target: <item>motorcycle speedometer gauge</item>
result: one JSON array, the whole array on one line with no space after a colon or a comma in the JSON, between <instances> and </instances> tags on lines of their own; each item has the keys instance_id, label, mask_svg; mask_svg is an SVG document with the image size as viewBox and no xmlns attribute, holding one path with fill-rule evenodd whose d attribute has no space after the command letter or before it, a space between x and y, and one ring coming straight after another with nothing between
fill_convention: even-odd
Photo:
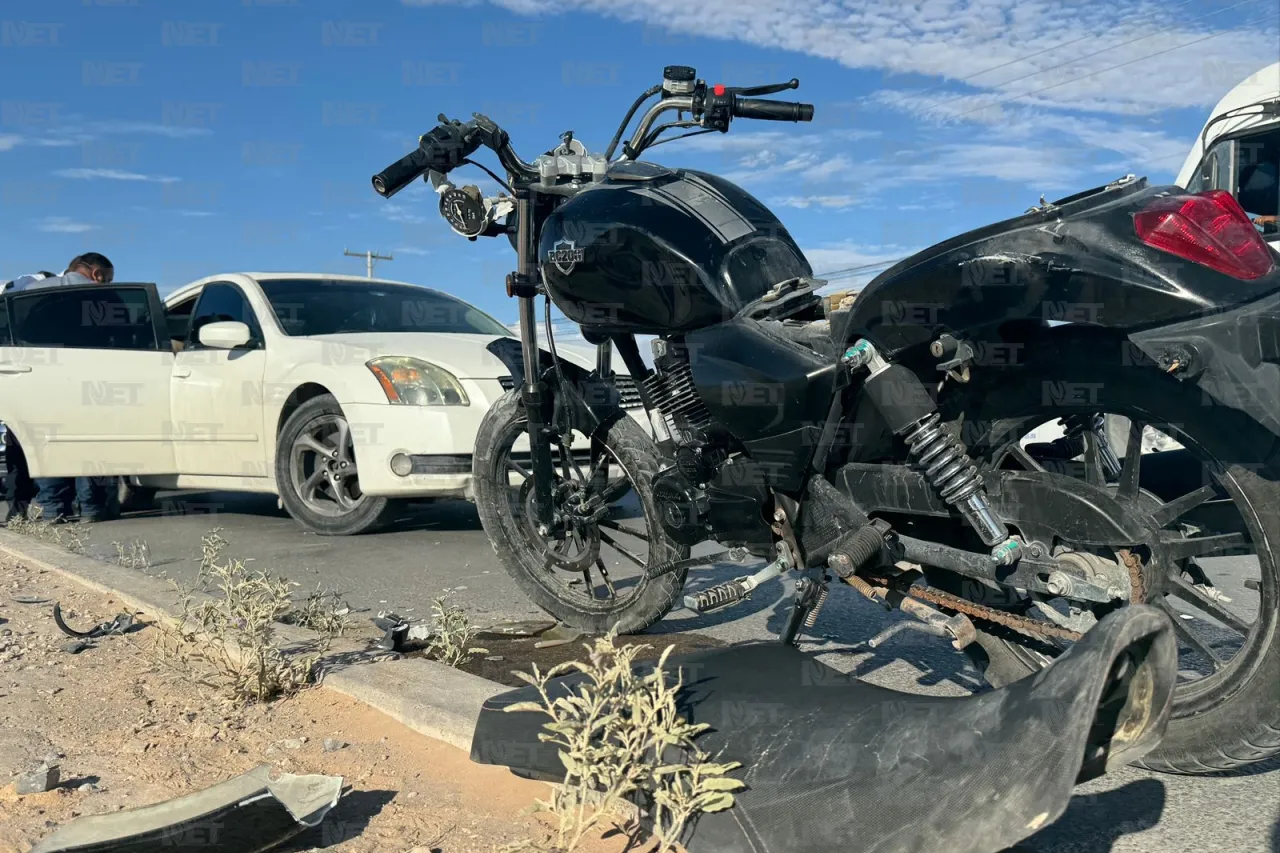
<instances>
[{"instance_id":1,"label":"motorcycle speedometer gauge","mask_svg":"<svg viewBox=\"0 0 1280 853\"><path fill-rule=\"evenodd\" d=\"M459 188L452 188L442 193L440 200L440 210L442 215L453 229L461 235L469 237L478 236L486 227L486 213L479 189L473 185Z\"/></svg>"}]
</instances>

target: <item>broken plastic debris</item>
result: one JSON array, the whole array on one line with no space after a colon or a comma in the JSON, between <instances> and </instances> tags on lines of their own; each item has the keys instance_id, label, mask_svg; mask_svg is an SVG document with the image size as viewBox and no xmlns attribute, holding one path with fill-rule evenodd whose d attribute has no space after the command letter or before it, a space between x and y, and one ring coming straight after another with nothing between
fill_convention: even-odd
<instances>
[{"instance_id":1,"label":"broken plastic debris","mask_svg":"<svg viewBox=\"0 0 1280 853\"><path fill-rule=\"evenodd\" d=\"M583 636L583 632L566 625L558 624L552 628L540 634L541 639L533 645L537 649L541 649L559 646L575 641Z\"/></svg>"},{"instance_id":2,"label":"broken plastic debris","mask_svg":"<svg viewBox=\"0 0 1280 853\"><path fill-rule=\"evenodd\" d=\"M65 634L71 637L88 639L126 633L134 624L134 617L128 613L120 613L113 620L102 623L87 631L78 631L69 627L63 619L59 603L55 603L53 610L53 619L58 628Z\"/></svg>"},{"instance_id":3,"label":"broken plastic debris","mask_svg":"<svg viewBox=\"0 0 1280 853\"><path fill-rule=\"evenodd\" d=\"M505 638L524 638L537 636L555 627L556 622L548 620L526 620L499 623L483 629L476 634L478 638L490 637Z\"/></svg>"},{"instance_id":4,"label":"broken plastic debris","mask_svg":"<svg viewBox=\"0 0 1280 853\"><path fill-rule=\"evenodd\" d=\"M179 798L126 811L76 818L31 849L31 853L130 853L137 851L198 848L209 853L256 853L274 848L306 829L319 825L341 796L342 776L284 774L272 782L269 765L261 765L253 770L202 791Z\"/></svg>"}]
</instances>

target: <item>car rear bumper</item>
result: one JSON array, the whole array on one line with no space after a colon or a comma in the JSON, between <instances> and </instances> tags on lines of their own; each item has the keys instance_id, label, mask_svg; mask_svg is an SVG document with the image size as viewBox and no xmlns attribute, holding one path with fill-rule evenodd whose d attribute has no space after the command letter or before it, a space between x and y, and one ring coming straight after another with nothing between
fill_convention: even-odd
<instances>
[{"instance_id":1,"label":"car rear bumper","mask_svg":"<svg viewBox=\"0 0 1280 853\"><path fill-rule=\"evenodd\" d=\"M1130 338L1142 355L1182 381L1195 384L1210 401L1245 413L1280 437L1280 292L1228 311L1132 334Z\"/></svg>"}]
</instances>

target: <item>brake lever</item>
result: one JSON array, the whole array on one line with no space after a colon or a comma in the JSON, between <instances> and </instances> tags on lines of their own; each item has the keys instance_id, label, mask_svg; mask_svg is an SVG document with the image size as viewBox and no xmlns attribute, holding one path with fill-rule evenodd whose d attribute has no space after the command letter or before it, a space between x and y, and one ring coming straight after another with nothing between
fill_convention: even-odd
<instances>
[{"instance_id":1,"label":"brake lever","mask_svg":"<svg viewBox=\"0 0 1280 853\"><path fill-rule=\"evenodd\" d=\"M784 91L798 88L800 84L798 78L793 78L785 83L771 84L757 87L737 88L732 90L735 95L742 96L751 97L774 94Z\"/></svg>"}]
</instances>

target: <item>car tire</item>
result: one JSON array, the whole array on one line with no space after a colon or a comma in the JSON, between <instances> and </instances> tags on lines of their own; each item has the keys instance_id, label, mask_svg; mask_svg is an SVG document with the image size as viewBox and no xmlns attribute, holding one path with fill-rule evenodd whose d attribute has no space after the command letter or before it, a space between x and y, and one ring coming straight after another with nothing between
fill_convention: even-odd
<instances>
[{"instance_id":1,"label":"car tire","mask_svg":"<svg viewBox=\"0 0 1280 853\"><path fill-rule=\"evenodd\" d=\"M337 450L337 437L345 427L346 419L335 397L327 393L306 401L289 416L277 437L275 467L277 489L285 510L307 530L321 535L336 536L354 535L376 531L390 522L399 507L400 501L358 493L358 476L342 475L340 471L331 471L343 479L318 483L327 479L320 472L319 454L299 447L299 441L306 436L325 444L317 435L331 434L333 448ZM334 463L346 462L354 470L354 458L348 431L346 445ZM330 498L324 501L325 489Z\"/></svg>"}]
</instances>

